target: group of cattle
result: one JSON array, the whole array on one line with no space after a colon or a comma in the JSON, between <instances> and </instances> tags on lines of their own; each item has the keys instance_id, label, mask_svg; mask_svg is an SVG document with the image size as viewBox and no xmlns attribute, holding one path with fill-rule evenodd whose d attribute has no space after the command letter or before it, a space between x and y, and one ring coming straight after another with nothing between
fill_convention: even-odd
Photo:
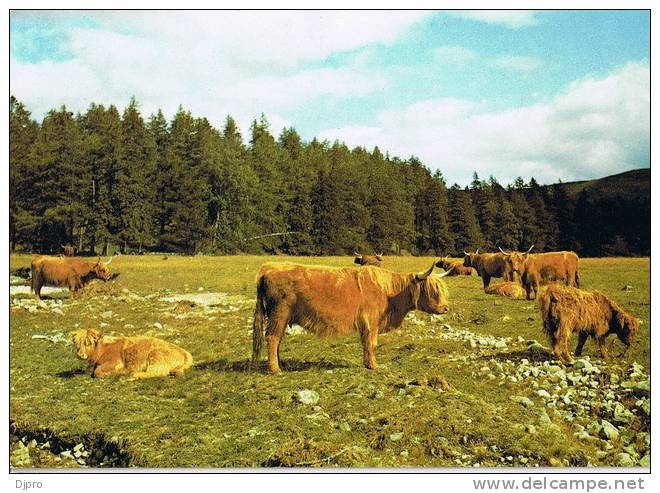
<instances>
[{"instance_id":1,"label":"group of cattle","mask_svg":"<svg viewBox=\"0 0 660 493\"><path fill-rule=\"evenodd\" d=\"M588 292L579 289L578 258L574 252L556 252L532 254L530 248L527 252L466 253L463 262L452 262L445 258L433 263L426 271L418 273L400 273L381 268L383 254L373 256L356 254L354 262L363 266L336 268L277 262L263 264L257 276L257 298L254 312L252 361L256 366L265 338L268 348L268 362L270 373L280 373L279 347L287 326L297 324L319 336L359 334L362 346L364 367L377 368L375 352L378 335L398 328L408 313L416 309L431 314L445 314L448 310L448 290L442 278L454 275L470 275L474 269L481 278L486 292L506 295L516 288L524 291L527 299L538 297L544 328L556 357L569 362L568 342L572 331L580 335L575 354L579 356L588 336L594 337L604 359L608 357L604 342L608 335L615 333L628 349L640 322L600 292ZM71 333L78 357L88 361L94 376L117 374L137 378L166 375L179 375L193 364L188 352L168 342L148 337L109 337L90 329ZM79 289L94 279L108 280L118 275L110 273L108 266L112 260L88 262L75 258L36 256L31 263L32 290L39 299L42 285L67 286L73 298ZM491 279L502 277L505 282L490 287ZM443 274L432 274L435 267L444 268ZM558 285L554 281L563 281L566 286Z\"/></svg>"}]
</instances>

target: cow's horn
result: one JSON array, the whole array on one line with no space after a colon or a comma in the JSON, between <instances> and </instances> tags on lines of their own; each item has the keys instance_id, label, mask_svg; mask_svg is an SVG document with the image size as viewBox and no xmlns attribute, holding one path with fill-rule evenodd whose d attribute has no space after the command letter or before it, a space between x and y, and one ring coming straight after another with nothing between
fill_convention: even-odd
<instances>
[{"instance_id":1,"label":"cow's horn","mask_svg":"<svg viewBox=\"0 0 660 493\"><path fill-rule=\"evenodd\" d=\"M435 261L426 272L416 274L416 279L420 280L424 280L428 278L428 277L432 272L435 266Z\"/></svg>"},{"instance_id":2,"label":"cow's horn","mask_svg":"<svg viewBox=\"0 0 660 493\"><path fill-rule=\"evenodd\" d=\"M476 254L480 253L479 252L479 249L477 249L475 253Z\"/></svg>"},{"instance_id":3,"label":"cow's horn","mask_svg":"<svg viewBox=\"0 0 660 493\"><path fill-rule=\"evenodd\" d=\"M530 253L534 246L534 244L532 244L529 249L525 252L526 254Z\"/></svg>"},{"instance_id":4,"label":"cow's horn","mask_svg":"<svg viewBox=\"0 0 660 493\"><path fill-rule=\"evenodd\" d=\"M464 255L467 256L470 254L464 250Z\"/></svg>"},{"instance_id":5,"label":"cow's horn","mask_svg":"<svg viewBox=\"0 0 660 493\"><path fill-rule=\"evenodd\" d=\"M454 269L453 265L450 269L440 274L437 274L436 277L439 278L441 278L450 275L450 274Z\"/></svg>"},{"instance_id":6,"label":"cow's horn","mask_svg":"<svg viewBox=\"0 0 660 493\"><path fill-rule=\"evenodd\" d=\"M501 252L502 253L505 255L510 255L510 252L508 252L504 251L501 247L498 246L498 248Z\"/></svg>"},{"instance_id":7,"label":"cow's horn","mask_svg":"<svg viewBox=\"0 0 660 493\"><path fill-rule=\"evenodd\" d=\"M114 257L115 256L111 256L109 260L103 264L107 265L106 266L110 264Z\"/></svg>"},{"instance_id":8,"label":"cow's horn","mask_svg":"<svg viewBox=\"0 0 660 493\"><path fill-rule=\"evenodd\" d=\"M353 251L354 256L359 257L361 257L361 253L360 255L359 253L354 251L354 253Z\"/></svg>"}]
</instances>

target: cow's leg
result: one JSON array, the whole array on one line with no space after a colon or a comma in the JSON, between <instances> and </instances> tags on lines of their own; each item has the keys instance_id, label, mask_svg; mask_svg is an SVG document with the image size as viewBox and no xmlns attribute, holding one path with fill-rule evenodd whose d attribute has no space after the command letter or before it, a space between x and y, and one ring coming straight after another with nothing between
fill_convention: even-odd
<instances>
[{"instance_id":1,"label":"cow's leg","mask_svg":"<svg viewBox=\"0 0 660 493\"><path fill-rule=\"evenodd\" d=\"M579 356L582 354L583 348L589 336L589 334L585 332L580 332L579 335L578 343L575 350L575 356Z\"/></svg>"},{"instance_id":2,"label":"cow's leg","mask_svg":"<svg viewBox=\"0 0 660 493\"><path fill-rule=\"evenodd\" d=\"M595 338L597 346L600 351L601 355L604 360L609 360L609 353L606 347L605 346L605 336L597 336Z\"/></svg>"},{"instance_id":3,"label":"cow's leg","mask_svg":"<svg viewBox=\"0 0 660 493\"><path fill-rule=\"evenodd\" d=\"M284 335L286 326L289 322L290 312L290 308L286 305L280 304L269 314L267 324L266 333L266 337L268 345L268 353L269 369L272 374L277 374L281 372L279 364L279 347L281 340Z\"/></svg>"},{"instance_id":4,"label":"cow's leg","mask_svg":"<svg viewBox=\"0 0 660 493\"><path fill-rule=\"evenodd\" d=\"M482 277L482 278L484 289L488 287L490 282L491 278L489 275L484 273Z\"/></svg>"},{"instance_id":5,"label":"cow's leg","mask_svg":"<svg viewBox=\"0 0 660 493\"><path fill-rule=\"evenodd\" d=\"M365 317L360 322L359 332L363 349L363 362L365 367L369 369L375 369L378 367L375 355L375 350L377 343L377 337L378 333L377 328L371 326L369 322Z\"/></svg>"},{"instance_id":6,"label":"cow's leg","mask_svg":"<svg viewBox=\"0 0 660 493\"><path fill-rule=\"evenodd\" d=\"M572 358L568 349L568 344L570 336L571 331L570 326L564 322L560 321L559 329L556 335L557 342L555 348L555 356L565 362L570 362Z\"/></svg>"}]
</instances>

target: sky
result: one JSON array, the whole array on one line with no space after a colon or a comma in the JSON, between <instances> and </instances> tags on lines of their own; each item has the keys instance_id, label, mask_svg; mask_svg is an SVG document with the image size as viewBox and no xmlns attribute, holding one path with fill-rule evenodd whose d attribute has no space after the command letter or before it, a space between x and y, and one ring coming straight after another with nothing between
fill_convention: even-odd
<instances>
[{"instance_id":1,"label":"sky","mask_svg":"<svg viewBox=\"0 0 660 493\"><path fill-rule=\"evenodd\" d=\"M228 114L236 118L246 140L251 121L265 113L275 136L285 127L294 127L306 142L315 137L383 151L403 159L415 155L432 170L440 169L449 184L468 185L475 170L482 179L492 175L504 184L520 176L547 183L597 178L650 165L650 15L648 11L458 11L23 11L10 12L10 89L39 122L50 109L64 105L73 112L85 112L91 102L124 108L134 95L145 118L159 109L170 119L180 105L221 129Z\"/></svg>"}]
</instances>

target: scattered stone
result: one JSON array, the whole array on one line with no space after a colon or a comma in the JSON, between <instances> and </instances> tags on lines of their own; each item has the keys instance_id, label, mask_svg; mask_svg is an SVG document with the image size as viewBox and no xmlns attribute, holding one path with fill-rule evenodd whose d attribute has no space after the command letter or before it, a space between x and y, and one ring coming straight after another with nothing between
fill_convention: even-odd
<instances>
[{"instance_id":1,"label":"scattered stone","mask_svg":"<svg viewBox=\"0 0 660 493\"><path fill-rule=\"evenodd\" d=\"M404 432L398 432L389 435L389 439L392 441L398 441L403 438L404 434Z\"/></svg>"},{"instance_id":2,"label":"scattered stone","mask_svg":"<svg viewBox=\"0 0 660 493\"><path fill-rule=\"evenodd\" d=\"M614 441L618 440L619 436L619 432L615 426L606 420L602 420L601 423L602 427L601 431L601 435L607 440Z\"/></svg>"},{"instance_id":3,"label":"scattered stone","mask_svg":"<svg viewBox=\"0 0 660 493\"><path fill-rule=\"evenodd\" d=\"M294 396L294 399L303 404L310 405L318 403L320 399L319 393L313 390L308 390L307 389L298 391Z\"/></svg>"},{"instance_id":4,"label":"scattered stone","mask_svg":"<svg viewBox=\"0 0 660 493\"><path fill-rule=\"evenodd\" d=\"M623 452L616 455L615 461L616 465L623 467L633 467L636 465L636 461L627 453Z\"/></svg>"},{"instance_id":5,"label":"scattered stone","mask_svg":"<svg viewBox=\"0 0 660 493\"><path fill-rule=\"evenodd\" d=\"M532 400L526 397L522 396L510 396L510 400L511 400L520 404L525 407L530 407L534 406L534 404Z\"/></svg>"},{"instance_id":6,"label":"scattered stone","mask_svg":"<svg viewBox=\"0 0 660 493\"><path fill-rule=\"evenodd\" d=\"M340 423L339 428L341 431L347 432L351 431L351 427L350 427L349 423L345 422L341 422L343 423Z\"/></svg>"},{"instance_id":7,"label":"scattered stone","mask_svg":"<svg viewBox=\"0 0 660 493\"><path fill-rule=\"evenodd\" d=\"M153 324L156 329L161 330L163 329L163 325L161 324L162 323L156 322Z\"/></svg>"}]
</instances>

